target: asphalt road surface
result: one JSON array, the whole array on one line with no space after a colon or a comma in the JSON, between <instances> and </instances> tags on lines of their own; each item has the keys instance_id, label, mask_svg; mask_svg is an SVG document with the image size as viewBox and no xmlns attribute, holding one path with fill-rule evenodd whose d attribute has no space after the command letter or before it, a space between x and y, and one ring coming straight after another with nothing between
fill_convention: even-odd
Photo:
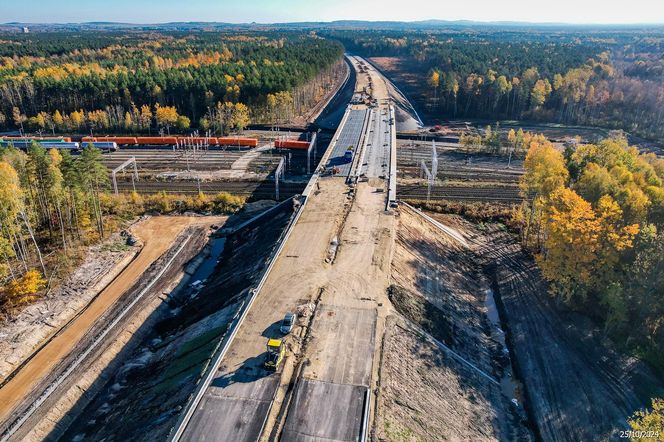
<instances>
[{"instance_id":1,"label":"asphalt road surface","mask_svg":"<svg viewBox=\"0 0 664 442\"><path fill-rule=\"evenodd\" d=\"M374 109L369 126L369 137L363 157L363 161L361 173L369 177L386 177L389 173L390 147L391 140L390 135L389 113L385 107Z\"/></svg>"},{"instance_id":2,"label":"asphalt road surface","mask_svg":"<svg viewBox=\"0 0 664 442\"><path fill-rule=\"evenodd\" d=\"M344 155L348 148L352 146L354 153L358 152L358 148L362 134L363 127L368 109L354 109L349 112L348 117L343 127L336 138L336 143L326 166L327 168L336 167L340 168L340 175L345 176L349 174L352 162L344 160Z\"/></svg>"},{"instance_id":3,"label":"asphalt road surface","mask_svg":"<svg viewBox=\"0 0 664 442\"><path fill-rule=\"evenodd\" d=\"M183 440L202 441L243 441L252 442L259 439L275 390L279 382L278 374L270 374L261 367L260 361L256 360L244 366L241 370L218 377L209 388L209 393L204 396L190 422ZM231 422L233 425L224 425Z\"/></svg>"},{"instance_id":4,"label":"asphalt road surface","mask_svg":"<svg viewBox=\"0 0 664 442\"><path fill-rule=\"evenodd\" d=\"M344 384L338 384L308 379L302 379L298 384L294 399L282 435L281 440L285 442L324 441L357 441L362 423L363 403L367 387Z\"/></svg>"},{"instance_id":5,"label":"asphalt road surface","mask_svg":"<svg viewBox=\"0 0 664 442\"><path fill-rule=\"evenodd\" d=\"M282 437L283 441L313 441L317 440L356 441L361 430L364 398L369 385L374 347L374 332L376 324L376 310L366 308L355 308L338 303L337 305L322 305L317 311L312 328L315 351L307 355L313 362L305 371L298 383L295 398L290 408Z\"/></svg>"}]
</instances>

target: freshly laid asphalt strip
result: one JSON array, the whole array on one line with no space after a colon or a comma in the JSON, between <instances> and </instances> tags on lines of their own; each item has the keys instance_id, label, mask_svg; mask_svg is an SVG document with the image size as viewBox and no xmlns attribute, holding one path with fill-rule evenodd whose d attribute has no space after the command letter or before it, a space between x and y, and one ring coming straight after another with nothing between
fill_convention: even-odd
<instances>
[{"instance_id":1,"label":"freshly laid asphalt strip","mask_svg":"<svg viewBox=\"0 0 664 442\"><path fill-rule=\"evenodd\" d=\"M237 375L232 379L218 378L211 384L188 425L182 439L188 441L249 441L253 442L258 440L274 394L279 382L279 374L274 374L261 378L265 373L261 368L250 374L237 380ZM223 419L218 418L223 415Z\"/></svg>"},{"instance_id":2,"label":"freshly laid asphalt strip","mask_svg":"<svg viewBox=\"0 0 664 442\"><path fill-rule=\"evenodd\" d=\"M367 387L347 384L338 384L309 379L301 379L298 385L293 404L291 405L281 440L288 442L321 441L357 441L361 430L364 400Z\"/></svg>"},{"instance_id":3,"label":"freshly laid asphalt strip","mask_svg":"<svg viewBox=\"0 0 664 442\"><path fill-rule=\"evenodd\" d=\"M349 146L353 146L353 151L357 152L364 125L365 118L368 110L351 110L344 126L337 140L326 167L328 168L337 167L340 169L340 175L348 175L352 162L346 162L343 157Z\"/></svg>"}]
</instances>

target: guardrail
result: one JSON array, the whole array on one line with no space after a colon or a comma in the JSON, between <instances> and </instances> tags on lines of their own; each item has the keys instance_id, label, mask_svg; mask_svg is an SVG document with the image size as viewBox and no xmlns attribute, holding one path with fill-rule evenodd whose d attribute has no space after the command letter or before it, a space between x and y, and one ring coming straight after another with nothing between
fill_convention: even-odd
<instances>
[{"instance_id":1,"label":"guardrail","mask_svg":"<svg viewBox=\"0 0 664 442\"><path fill-rule=\"evenodd\" d=\"M362 420L359 437L359 442L366 442L368 438L368 432L369 416L371 397L371 388L367 387L365 395L364 402Z\"/></svg>"},{"instance_id":2,"label":"guardrail","mask_svg":"<svg viewBox=\"0 0 664 442\"><path fill-rule=\"evenodd\" d=\"M391 135L389 179L388 188L387 210L392 207L396 207L397 203L396 187L397 183L397 152L396 129L395 110L393 105L390 105L390 122L391 120L390 129Z\"/></svg>"}]
</instances>

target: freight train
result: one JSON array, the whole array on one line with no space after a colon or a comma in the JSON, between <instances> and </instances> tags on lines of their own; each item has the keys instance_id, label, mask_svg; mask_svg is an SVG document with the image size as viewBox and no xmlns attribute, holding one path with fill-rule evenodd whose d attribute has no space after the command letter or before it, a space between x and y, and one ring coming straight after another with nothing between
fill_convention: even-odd
<instances>
[{"instance_id":1,"label":"freight train","mask_svg":"<svg viewBox=\"0 0 664 442\"><path fill-rule=\"evenodd\" d=\"M53 148L73 150L79 150L90 144L105 151L115 151L120 146L189 146L193 145L212 146L258 147L258 140L254 138L236 137L188 137L176 136L154 137L142 137L110 136L108 137L82 137L79 142L72 142L72 137L0 137L0 147L5 147L11 144L17 148L26 149L34 140L47 148Z\"/></svg>"},{"instance_id":2,"label":"freight train","mask_svg":"<svg viewBox=\"0 0 664 442\"><path fill-rule=\"evenodd\" d=\"M17 140L18 141L29 141L33 140L39 142L73 142L71 137L58 136L48 137L30 137L8 136L1 136L0 140L5 141Z\"/></svg>"},{"instance_id":3,"label":"freight train","mask_svg":"<svg viewBox=\"0 0 664 442\"><path fill-rule=\"evenodd\" d=\"M59 139L15 138L6 137L8 138L0 138L0 148L12 146L18 149L27 150L33 142L38 142L44 149L52 149L52 148L71 151L78 151L90 145L104 151L115 151L119 148L116 142L95 142L83 143L67 141L67 138Z\"/></svg>"},{"instance_id":4,"label":"freight train","mask_svg":"<svg viewBox=\"0 0 664 442\"><path fill-rule=\"evenodd\" d=\"M93 142L113 142L123 146L177 146L194 145L217 146L228 146L257 147L259 141L255 138L233 137L197 137L168 136L164 137L83 137L81 141L84 143Z\"/></svg>"}]
</instances>

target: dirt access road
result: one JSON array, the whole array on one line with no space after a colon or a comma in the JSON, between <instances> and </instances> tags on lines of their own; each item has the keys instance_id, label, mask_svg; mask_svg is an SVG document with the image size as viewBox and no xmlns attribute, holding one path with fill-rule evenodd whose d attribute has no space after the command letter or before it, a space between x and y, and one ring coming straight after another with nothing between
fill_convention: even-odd
<instances>
[{"instance_id":1,"label":"dirt access road","mask_svg":"<svg viewBox=\"0 0 664 442\"><path fill-rule=\"evenodd\" d=\"M621 355L604 335L604 331L587 318L558 306L548 293L548 288L534 260L525 253L512 235L494 226L489 226L483 233L477 232L475 252L485 259L494 277L494 292L498 295L503 307L502 312L508 326L508 336L516 356L515 360L525 385L526 405L530 407L541 438L545 441L620 440L620 430L628 429L626 420L637 410L650 405L650 396L659 397L664 393L664 385L645 364L635 358Z\"/></svg>"},{"instance_id":2,"label":"dirt access road","mask_svg":"<svg viewBox=\"0 0 664 442\"><path fill-rule=\"evenodd\" d=\"M190 225L211 224L222 222L226 217L152 217L134 226L131 231L145 244L139 254L77 317L61 330L22 367L0 390L0 422L5 420L12 411L63 358L68 355L95 322L100 317L134 284L147 268L169 248L177 235Z\"/></svg>"},{"instance_id":3,"label":"dirt access road","mask_svg":"<svg viewBox=\"0 0 664 442\"><path fill-rule=\"evenodd\" d=\"M371 93L373 97L380 101L391 100L395 106L397 129L399 131L416 131L422 124L417 113L412 105L400 90L373 65L368 60L355 56L348 57L356 70L364 70L365 72L358 73L356 90L360 91L366 87Z\"/></svg>"}]
</instances>

